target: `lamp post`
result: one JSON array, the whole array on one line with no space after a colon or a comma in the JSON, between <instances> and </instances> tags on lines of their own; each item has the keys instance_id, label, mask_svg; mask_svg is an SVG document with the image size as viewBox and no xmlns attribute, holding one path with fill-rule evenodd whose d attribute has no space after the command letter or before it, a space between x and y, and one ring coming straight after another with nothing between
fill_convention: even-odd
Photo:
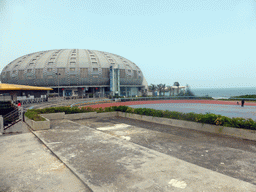
<instances>
[{"instance_id":1,"label":"lamp post","mask_svg":"<svg viewBox=\"0 0 256 192\"><path fill-rule=\"evenodd\" d=\"M58 80L58 97L60 97L59 92L59 75L61 75L61 73L56 73Z\"/></svg>"}]
</instances>

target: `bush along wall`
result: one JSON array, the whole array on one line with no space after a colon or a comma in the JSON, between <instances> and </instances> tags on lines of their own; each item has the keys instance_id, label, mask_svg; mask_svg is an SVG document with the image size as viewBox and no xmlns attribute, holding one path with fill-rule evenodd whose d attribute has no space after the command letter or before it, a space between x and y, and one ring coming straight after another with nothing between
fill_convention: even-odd
<instances>
[{"instance_id":1,"label":"bush along wall","mask_svg":"<svg viewBox=\"0 0 256 192\"><path fill-rule=\"evenodd\" d=\"M203 114L189 113L185 113L165 110L158 110L147 108L131 108L127 106L111 106L113 107L99 108L94 109L90 107L77 108L79 107L56 107L41 109L36 109L28 110L25 115L29 118L37 121L40 120L44 120L39 114L47 113L51 113L64 112L67 114L80 113L91 112L95 112L99 113L106 112L120 111L123 112L136 114L150 116L168 118L173 119L190 121L221 126L239 128L245 129L256 130L256 122L250 118L248 119L238 117L236 118L230 118L225 116L209 113Z\"/></svg>"}]
</instances>

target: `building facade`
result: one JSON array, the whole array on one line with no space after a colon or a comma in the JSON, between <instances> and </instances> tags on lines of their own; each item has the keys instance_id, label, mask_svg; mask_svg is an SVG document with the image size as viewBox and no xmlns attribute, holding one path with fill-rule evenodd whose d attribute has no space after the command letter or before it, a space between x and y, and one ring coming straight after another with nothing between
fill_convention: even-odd
<instances>
[{"instance_id":1,"label":"building facade","mask_svg":"<svg viewBox=\"0 0 256 192\"><path fill-rule=\"evenodd\" d=\"M143 89L147 88L147 83L140 68L136 64L125 58L118 55L100 51L81 49L61 49L57 50L52 50L33 53L20 57L8 64L1 72L1 79L2 83L18 84L22 85L39 86L49 87L53 88L53 92L57 93L61 96L84 96L88 95L99 96L113 95L126 96L131 96L140 95Z\"/></svg>"}]
</instances>

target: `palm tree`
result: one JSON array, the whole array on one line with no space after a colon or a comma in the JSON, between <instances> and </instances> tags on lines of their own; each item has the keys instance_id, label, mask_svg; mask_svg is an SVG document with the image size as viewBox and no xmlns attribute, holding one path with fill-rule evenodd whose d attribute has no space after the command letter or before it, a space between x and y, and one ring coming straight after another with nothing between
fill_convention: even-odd
<instances>
[{"instance_id":1,"label":"palm tree","mask_svg":"<svg viewBox=\"0 0 256 192\"><path fill-rule=\"evenodd\" d=\"M151 84L148 88L150 92L154 92L157 88L157 86L153 84Z\"/></svg>"},{"instance_id":2,"label":"palm tree","mask_svg":"<svg viewBox=\"0 0 256 192\"><path fill-rule=\"evenodd\" d=\"M158 92L159 90L159 94L161 97L161 93L165 90L165 84L158 84L157 87Z\"/></svg>"}]
</instances>

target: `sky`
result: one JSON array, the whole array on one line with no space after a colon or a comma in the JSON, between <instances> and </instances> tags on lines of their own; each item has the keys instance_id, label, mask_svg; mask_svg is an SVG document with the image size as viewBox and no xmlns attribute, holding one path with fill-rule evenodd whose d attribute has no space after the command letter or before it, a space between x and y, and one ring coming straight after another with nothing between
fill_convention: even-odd
<instances>
[{"instance_id":1,"label":"sky","mask_svg":"<svg viewBox=\"0 0 256 192\"><path fill-rule=\"evenodd\" d=\"M211 88L256 87L256 0L42 0L38 1L32 0L0 0L0 71L8 64L17 58L30 53L55 49L87 49L103 51L116 54L125 57L138 65L142 71L148 83L172 85L177 81L182 85L188 85L193 88Z\"/></svg>"}]
</instances>

